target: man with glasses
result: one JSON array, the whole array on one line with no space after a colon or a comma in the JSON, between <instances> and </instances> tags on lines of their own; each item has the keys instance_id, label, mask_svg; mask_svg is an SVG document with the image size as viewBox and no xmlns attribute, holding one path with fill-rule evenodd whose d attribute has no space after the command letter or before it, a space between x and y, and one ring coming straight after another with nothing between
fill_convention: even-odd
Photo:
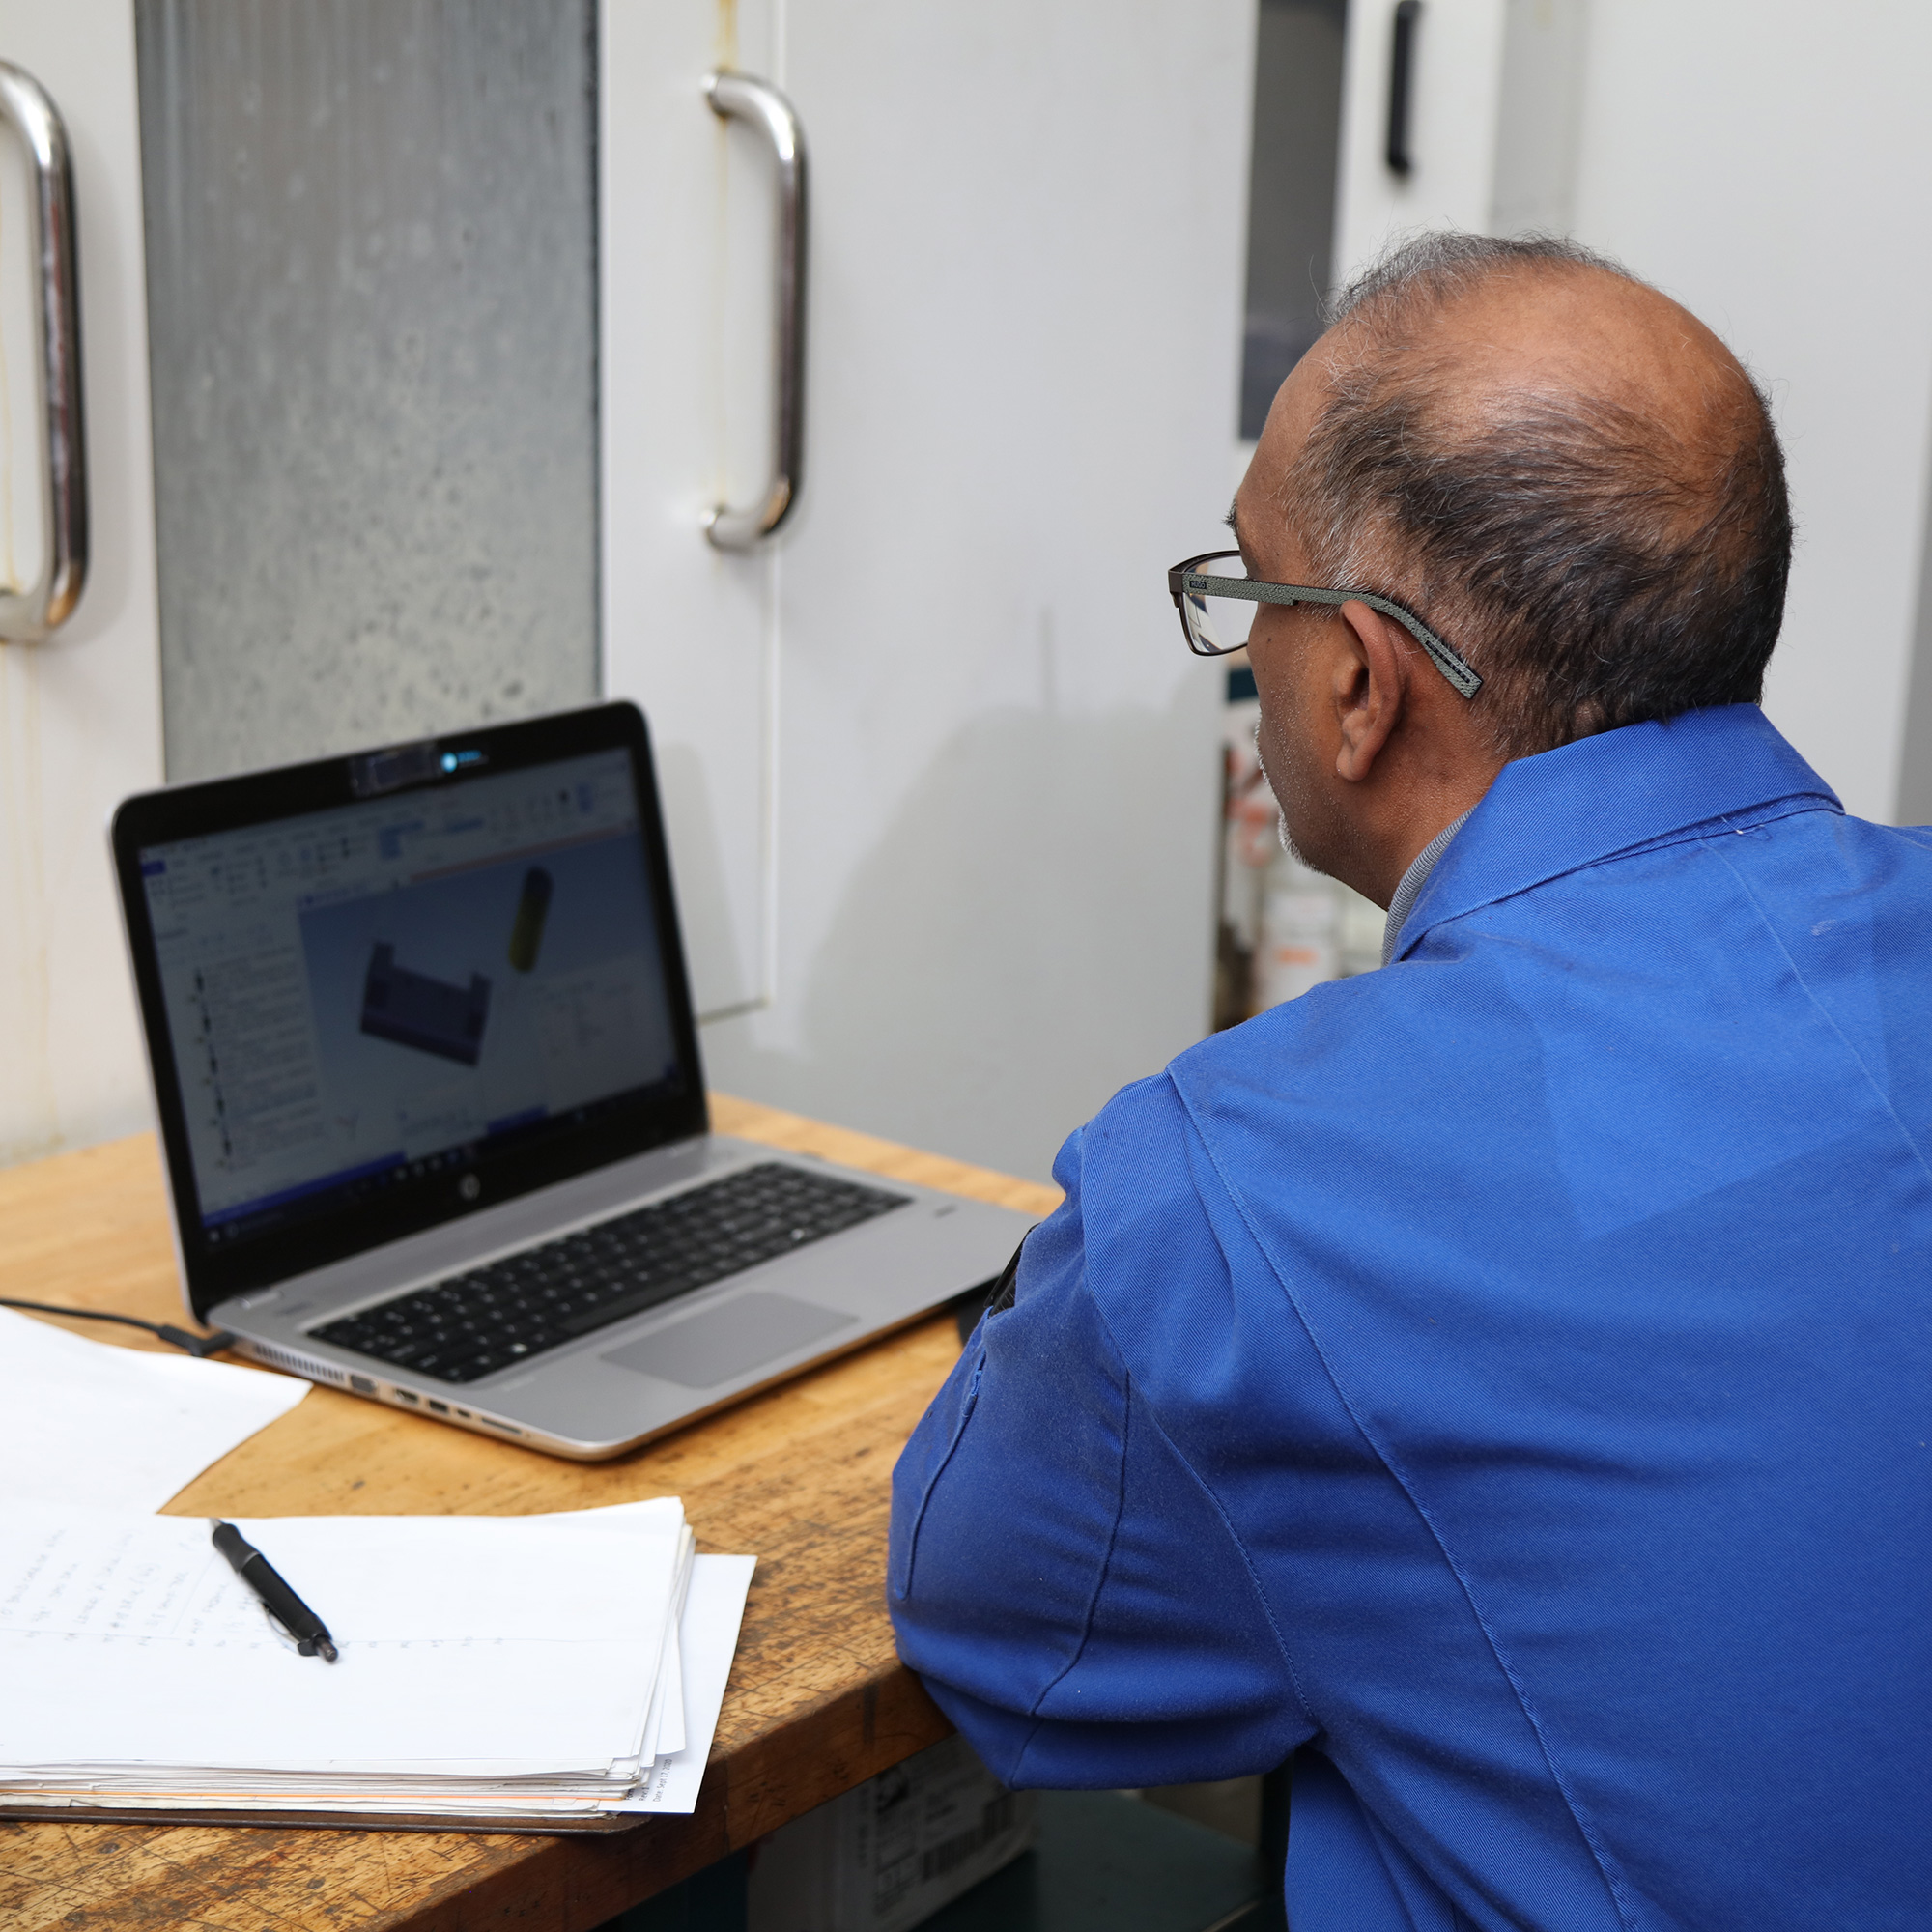
<instances>
[{"instance_id":1,"label":"man with glasses","mask_svg":"<svg viewBox=\"0 0 1932 1932\"><path fill-rule=\"evenodd\" d=\"M1411 242L1367 275L1280 394L1234 511L1235 552L1188 559L1168 578L1192 650L1247 649L1261 697L1260 752L1295 850L1390 909L1385 970L1318 988L1196 1048L1120 1096L1063 1150L1064 1207L1031 1235L896 1470L889 1590L902 1653L993 1769L1014 1785L1121 1787L1221 1778L1295 1760L1287 1895L1294 1932L1925 1926L1932 1908L1920 1733L1932 1697L1932 1638L1921 1602L1932 1537L1932 837L1855 821L1756 708L1782 609L1792 538L1780 453L1762 394L1724 346L1674 302L1574 244L1448 236Z\"/></svg>"}]
</instances>

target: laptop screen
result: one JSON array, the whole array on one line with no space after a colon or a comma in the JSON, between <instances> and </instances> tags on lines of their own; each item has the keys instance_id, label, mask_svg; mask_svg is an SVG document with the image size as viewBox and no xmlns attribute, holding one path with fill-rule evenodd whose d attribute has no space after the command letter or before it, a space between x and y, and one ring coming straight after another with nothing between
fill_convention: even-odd
<instances>
[{"instance_id":1,"label":"laptop screen","mask_svg":"<svg viewBox=\"0 0 1932 1932\"><path fill-rule=\"evenodd\" d=\"M415 781L384 784L382 757L333 761L337 803L257 817L249 794L268 804L279 775L264 774L129 803L164 820L163 801L229 792L229 809L183 836L135 838L124 855L124 893L137 880L141 920L130 920L153 1045L170 1145L183 1249L235 1260L217 1271L235 1283L257 1276L246 1250L349 1251L638 1149L638 1122L689 1095L695 1071L681 965L655 880L656 803L638 782L639 748L622 743L520 763L515 726L445 744L387 769Z\"/></svg>"}]
</instances>

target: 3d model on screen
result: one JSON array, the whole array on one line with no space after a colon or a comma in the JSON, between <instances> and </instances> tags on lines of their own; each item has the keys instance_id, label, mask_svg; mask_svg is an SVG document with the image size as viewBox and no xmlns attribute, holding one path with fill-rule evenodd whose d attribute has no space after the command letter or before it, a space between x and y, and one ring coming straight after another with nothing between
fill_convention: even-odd
<instances>
[{"instance_id":1,"label":"3d model on screen","mask_svg":"<svg viewBox=\"0 0 1932 1932\"><path fill-rule=\"evenodd\" d=\"M472 973L467 988L397 966L392 943L376 943L365 977L360 1030L366 1034L472 1066L478 1062L490 1003L490 980Z\"/></svg>"},{"instance_id":2,"label":"3d model on screen","mask_svg":"<svg viewBox=\"0 0 1932 1932\"><path fill-rule=\"evenodd\" d=\"M508 944L508 961L517 972L526 974L534 969L542 942L546 918L554 892L554 881L549 871L540 867L532 867L526 874Z\"/></svg>"}]
</instances>

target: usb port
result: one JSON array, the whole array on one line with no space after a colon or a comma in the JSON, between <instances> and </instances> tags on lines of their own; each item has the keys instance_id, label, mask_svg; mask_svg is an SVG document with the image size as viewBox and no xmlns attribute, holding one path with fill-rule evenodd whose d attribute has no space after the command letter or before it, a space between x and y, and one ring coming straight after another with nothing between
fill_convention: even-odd
<instances>
[{"instance_id":1,"label":"usb port","mask_svg":"<svg viewBox=\"0 0 1932 1932\"><path fill-rule=\"evenodd\" d=\"M393 1392L397 1399L403 1402L414 1404L420 1400L416 1393L406 1388L397 1388Z\"/></svg>"},{"instance_id":2,"label":"usb port","mask_svg":"<svg viewBox=\"0 0 1932 1932\"><path fill-rule=\"evenodd\" d=\"M429 1399L427 1405L433 1411L442 1414L449 1414L449 1408L445 1403L435 1399Z\"/></svg>"}]
</instances>

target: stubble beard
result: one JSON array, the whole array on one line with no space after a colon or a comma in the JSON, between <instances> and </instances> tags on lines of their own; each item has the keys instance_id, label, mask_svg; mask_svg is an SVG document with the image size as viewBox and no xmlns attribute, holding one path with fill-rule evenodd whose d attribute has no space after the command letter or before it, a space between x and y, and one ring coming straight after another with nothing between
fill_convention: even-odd
<instances>
[{"instance_id":1,"label":"stubble beard","mask_svg":"<svg viewBox=\"0 0 1932 1932\"><path fill-rule=\"evenodd\" d=\"M1257 758L1276 804L1277 813L1277 835L1283 852L1293 862L1308 870L1317 872L1321 870L1296 844L1290 831L1285 809L1282 804L1283 794L1268 767L1267 759L1261 741L1262 727L1258 721L1255 727L1255 740Z\"/></svg>"},{"instance_id":2,"label":"stubble beard","mask_svg":"<svg viewBox=\"0 0 1932 1932\"><path fill-rule=\"evenodd\" d=\"M1290 859L1307 870L1320 871L1295 843L1289 830L1285 814L1277 806L1277 832L1281 848Z\"/></svg>"}]
</instances>

